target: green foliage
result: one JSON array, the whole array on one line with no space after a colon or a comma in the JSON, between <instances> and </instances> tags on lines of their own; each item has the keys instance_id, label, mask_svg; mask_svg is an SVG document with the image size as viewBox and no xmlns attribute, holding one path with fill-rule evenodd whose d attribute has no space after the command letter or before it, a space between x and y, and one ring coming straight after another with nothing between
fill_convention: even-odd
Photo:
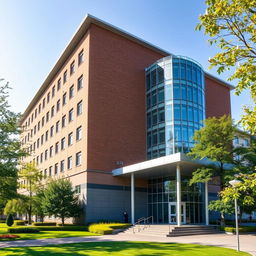
<instances>
[{"instance_id":1,"label":"green foliage","mask_svg":"<svg viewBox=\"0 0 256 256\"><path fill-rule=\"evenodd\" d=\"M248 89L250 90L254 104L256 101L256 0L222 0L218 1L214 0L206 0L207 8L205 14L200 16L200 24L197 25L196 29L200 30L204 27L205 34L210 37L209 41L211 45L216 44L220 49L219 53L209 60L210 64L210 68L217 67L217 71L221 73L227 70L233 69L234 71L229 80L237 80L236 94L240 94L243 90ZM245 107L245 114L242 118L242 123L246 128L254 133L256 132L256 105L253 108Z\"/></svg>"},{"instance_id":2,"label":"green foliage","mask_svg":"<svg viewBox=\"0 0 256 256\"><path fill-rule=\"evenodd\" d=\"M78 217L81 211L81 209L78 197L75 193L75 191L73 190L71 182L68 180L61 179L57 180L54 180L49 183L44 192L44 198L42 202L42 206L44 210L45 213L49 216L53 216L61 218L62 222L62 224L64 224L65 218L76 217Z\"/></svg>"},{"instance_id":3,"label":"green foliage","mask_svg":"<svg viewBox=\"0 0 256 256\"><path fill-rule=\"evenodd\" d=\"M16 214L14 213L22 214L26 214L27 212L27 207L28 207L26 198L25 196L21 196L21 197L16 199L12 199L7 202L5 207L4 210L4 214L10 214L8 213Z\"/></svg>"},{"instance_id":4,"label":"green foliage","mask_svg":"<svg viewBox=\"0 0 256 256\"><path fill-rule=\"evenodd\" d=\"M40 230L33 228L10 228L6 231L9 233L39 233L40 231Z\"/></svg>"},{"instance_id":5,"label":"green foliage","mask_svg":"<svg viewBox=\"0 0 256 256\"><path fill-rule=\"evenodd\" d=\"M56 222L35 222L34 221L33 226L56 226Z\"/></svg>"},{"instance_id":6,"label":"green foliage","mask_svg":"<svg viewBox=\"0 0 256 256\"><path fill-rule=\"evenodd\" d=\"M211 201L209 204L209 210L219 212L223 214L233 214L234 212L234 207L233 203L229 202L230 203L225 203L223 200L219 199L220 200Z\"/></svg>"},{"instance_id":7,"label":"green foliage","mask_svg":"<svg viewBox=\"0 0 256 256\"><path fill-rule=\"evenodd\" d=\"M242 226L244 227L239 227L239 232L256 232L256 227L254 226ZM234 227L222 227L221 230L227 232L236 233L236 228Z\"/></svg>"},{"instance_id":8,"label":"green foliage","mask_svg":"<svg viewBox=\"0 0 256 256\"><path fill-rule=\"evenodd\" d=\"M205 120L205 126L196 132L193 138L196 144L188 154L190 156L196 159L202 159L206 158L209 160L217 163L218 167L215 166L199 168L193 174L190 184L198 182L206 182L215 176L219 176L221 179L221 187L223 187L224 183L225 170L224 169L224 163L233 163L233 155L231 146L233 141L235 130L232 120L229 116L225 115L219 118L212 117Z\"/></svg>"},{"instance_id":9,"label":"green foliage","mask_svg":"<svg viewBox=\"0 0 256 256\"><path fill-rule=\"evenodd\" d=\"M7 226L9 226L9 227L13 225L14 221L12 214L10 214L12 213L8 214L6 221Z\"/></svg>"},{"instance_id":10,"label":"green foliage","mask_svg":"<svg viewBox=\"0 0 256 256\"><path fill-rule=\"evenodd\" d=\"M25 225L25 221L23 220L15 220L14 223L15 226L24 226Z\"/></svg>"},{"instance_id":11,"label":"green foliage","mask_svg":"<svg viewBox=\"0 0 256 256\"><path fill-rule=\"evenodd\" d=\"M116 223L109 223L107 224L91 224L88 228L89 232L95 233L103 235L110 234L112 234L114 229L124 229L130 227L128 226L132 226L130 224Z\"/></svg>"},{"instance_id":12,"label":"green foliage","mask_svg":"<svg viewBox=\"0 0 256 256\"><path fill-rule=\"evenodd\" d=\"M17 183L17 167L19 158L25 155L25 152L21 149L21 145L19 141L18 136L16 136L20 134L21 130L18 125L20 115L15 113L10 110L10 106L8 104L9 88L8 83L4 83L3 79L0 79L0 160L1 158L0 165L0 205L4 206L7 200L11 199L16 197Z\"/></svg>"}]
</instances>

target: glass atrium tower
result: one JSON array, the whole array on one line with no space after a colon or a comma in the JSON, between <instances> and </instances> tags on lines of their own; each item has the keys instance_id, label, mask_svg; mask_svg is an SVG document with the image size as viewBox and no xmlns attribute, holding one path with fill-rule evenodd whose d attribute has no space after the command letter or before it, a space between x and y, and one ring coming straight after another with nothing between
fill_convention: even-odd
<instances>
[{"instance_id":1,"label":"glass atrium tower","mask_svg":"<svg viewBox=\"0 0 256 256\"><path fill-rule=\"evenodd\" d=\"M168 56L157 61L146 69L147 125L147 158L151 159L179 152L187 153L193 145L192 137L195 131L199 129L203 126L203 121L205 118L205 95L204 72L200 64L189 58L181 56Z\"/></svg>"}]
</instances>

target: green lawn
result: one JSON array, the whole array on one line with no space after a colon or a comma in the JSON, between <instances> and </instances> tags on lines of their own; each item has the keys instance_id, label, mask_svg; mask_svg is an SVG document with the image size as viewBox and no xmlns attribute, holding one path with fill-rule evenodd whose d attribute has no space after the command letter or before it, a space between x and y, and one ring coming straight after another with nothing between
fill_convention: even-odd
<instances>
[{"instance_id":1,"label":"green lawn","mask_svg":"<svg viewBox=\"0 0 256 256\"><path fill-rule=\"evenodd\" d=\"M56 246L34 247L2 248L0 254L2 256L49 256L57 255L62 256L68 255L73 256L77 255L98 256L103 256L107 255L116 256L186 256L225 256L223 255L232 256L248 256L249 254L242 252L239 253L234 250L230 249L216 247L204 246L189 244L163 243L139 242L91 242L89 243L83 243L65 244Z\"/></svg>"},{"instance_id":2,"label":"green lawn","mask_svg":"<svg viewBox=\"0 0 256 256\"><path fill-rule=\"evenodd\" d=\"M35 239L54 238L72 237L91 236L95 236L98 234L91 233L87 231L41 231L38 233L24 233L14 234L19 236L21 237L14 239L17 240L24 240ZM5 224L0 223L0 234L7 234L7 225ZM18 227L25 227L23 226L17 226ZM0 241L4 241L2 240L0 239ZM13 227L17 227L15 226L13 226Z\"/></svg>"}]
</instances>

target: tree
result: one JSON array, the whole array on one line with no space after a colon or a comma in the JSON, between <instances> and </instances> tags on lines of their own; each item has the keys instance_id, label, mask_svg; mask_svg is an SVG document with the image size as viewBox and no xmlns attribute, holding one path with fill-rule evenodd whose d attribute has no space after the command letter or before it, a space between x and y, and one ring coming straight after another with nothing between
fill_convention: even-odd
<instances>
[{"instance_id":1,"label":"tree","mask_svg":"<svg viewBox=\"0 0 256 256\"><path fill-rule=\"evenodd\" d=\"M14 221L12 214L8 214L6 221L7 226L9 226L9 227L13 225Z\"/></svg>"},{"instance_id":2,"label":"tree","mask_svg":"<svg viewBox=\"0 0 256 256\"><path fill-rule=\"evenodd\" d=\"M205 120L205 126L199 130L195 132L194 137L195 145L188 154L190 156L196 159L202 159L206 158L211 161L215 162L217 164L207 167L203 167L198 169L194 172L190 181L190 184L201 182L207 182L211 179L216 176L220 177L220 182L221 190L223 189L225 181L225 171L224 164L229 164L233 162L232 144L234 136L235 128L230 117L224 115L220 118L212 117Z\"/></svg>"},{"instance_id":3,"label":"tree","mask_svg":"<svg viewBox=\"0 0 256 256\"><path fill-rule=\"evenodd\" d=\"M19 158L27 154L21 149L21 145L19 141L18 136L20 134L21 130L18 124L19 119L20 115L15 113L10 110L10 106L8 104L9 89L8 83L4 83L3 79L0 79L0 204L2 208L9 199L16 197L17 185L17 167Z\"/></svg>"},{"instance_id":4,"label":"tree","mask_svg":"<svg viewBox=\"0 0 256 256\"><path fill-rule=\"evenodd\" d=\"M52 215L56 217L61 218L62 224L63 226L64 224L65 218L76 217L78 217L81 211L81 209L79 201L78 196L77 197L74 190L73 190L71 182L68 180L60 179L58 180L54 180L49 183L45 189L43 203L42 201L44 211L48 216L52 216Z\"/></svg>"},{"instance_id":5,"label":"tree","mask_svg":"<svg viewBox=\"0 0 256 256\"><path fill-rule=\"evenodd\" d=\"M42 203L44 199L44 192L43 188L39 188L41 189L38 189L34 197L33 198L33 209L32 213L36 216L40 217L40 221L43 222L44 220L45 215L44 210L42 204Z\"/></svg>"},{"instance_id":6,"label":"tree","mask_svg":"<svg viewBox=\"0 0 256 256\"><path fill-rule=\"evenodd\" d=\"M210 37L208 41L212 44L217 44L221 51L214 56L215 57L209 59L210 64L210 68L217 67L218 74L227 70L234 69L234 73L228 80L233 80L237 79L238 83L236 89L236 94L239 95L243 90L248 89L250 90L254 104L254 108L244 107L245 113L241 120L244 127L254 133L256 132L256 49L256 0L206 0L207 8L205 14L200 16L200 22L195 29L200 30L204 27L205 34Z\"/></svg>"},{"instance_id":7,"label":"tree","mask_svg":"<svg viewBox=\"0 0 256 256\"><path fill-rule=\"evenodd\" d=\"M4 213L5 215L10 214L27 214L28 206L28 201L26 196L20 196L20 198L16 198L14 199L8 200L4 209Z\"/></svg>"},{"instance_id":8,"label":"tree","mask_svg":"<svg viewBox=\"0 0 256 256\"><path fill-rule=\"evenodd\" d=\"M42 174L41 172L36 166L34 162L30 163L28 163L24 165L24 167L20 170L19 174L19 178L25 180L25 184L22 185L22 188L25 189L25 196L27 196L28 208L27 206L28 220L29 224L31 224L32 220L33 207L34 201L34 196L39 189L41 185L40 182L42 178Z\"/></svg>"}]
</instances>

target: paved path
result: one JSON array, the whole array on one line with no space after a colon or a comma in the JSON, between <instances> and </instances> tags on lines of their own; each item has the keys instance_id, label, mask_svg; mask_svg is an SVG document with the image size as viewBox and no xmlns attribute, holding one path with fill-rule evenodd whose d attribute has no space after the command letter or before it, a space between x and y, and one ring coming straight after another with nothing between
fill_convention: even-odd
<instances>
[{"instance_id":1,"label":"paved path","mask_svg":"<svg viewBox=\"0 0 256 256\"><path fill-rule=\"evenodd\" d=\"M24 240L12 241L0 242L0 248L7 247L19 247L36 246L55 245L68 243L91 242L114 241L140 241L163 242L191 243L196 244L217 246L229 248L236 249L236 237L232 235L221 234L207 235L190 236L176 237L164 237L149 235L139 235L129 234L119 233L121 234L113 235L100 236L84 237L60 238L43 239L35 240ZM240 238L241 246L241 250L248 252L256 256L256 234L252 234L248 235L241 235Z\"/></svg>"}]
</instances>

